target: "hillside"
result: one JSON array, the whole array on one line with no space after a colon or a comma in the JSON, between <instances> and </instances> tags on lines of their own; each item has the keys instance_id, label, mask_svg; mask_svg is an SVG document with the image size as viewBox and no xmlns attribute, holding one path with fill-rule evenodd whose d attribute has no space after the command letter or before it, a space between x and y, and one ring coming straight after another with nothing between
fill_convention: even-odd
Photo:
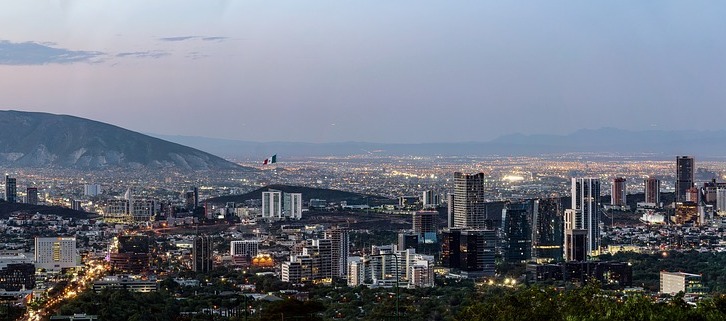
<instances>
[{"instance_id":1,"label":"hillside","mask_svg":"<svg viewBox=\"0 0 726 321\"><path fill-rule=\"evenodd\" d=\"M10 203L0 200L0 218L5 219L9 217L13 213L36 214L34 213L59 215L65 218L86 219L99 217L98 215L81 211L77 211L69 208L55 206L33 205L21 203Z\"/></svg>"},{"instance_id":2,"label":"hillside","mask_svg":"<svg viewBox=\"0 0 726 321\"><path fill-rule=\"evenodd\" d=\"M45 113L14 111L0 111L0 166L19 167L45 167L91 169L99 169L112 167L145 168L176 168L185 170L240 169L244 168L221 158L199 150L145 135L105 123L72 116Z\"/></svg>"},{"instance_id":3,"label":"hillside","mask_svg":"<svg viewBox=\"0 0 726 321\"><path fill-rule=\"evenodd\" d=\"M257 199L261 199L261 193L270 189L279 190L286 193L302 193L304 200L315 199L323 199L332 202L337 202L346 201L350 204L368 204L372 205L391 200L386 197L350 192L328 189L314 188L297 186L281 185L269 185L244 194L223 196L209 199L205 202L212 203L225 203L230 202L241 203L248 200Z\"/></svg>"}]
</instances>

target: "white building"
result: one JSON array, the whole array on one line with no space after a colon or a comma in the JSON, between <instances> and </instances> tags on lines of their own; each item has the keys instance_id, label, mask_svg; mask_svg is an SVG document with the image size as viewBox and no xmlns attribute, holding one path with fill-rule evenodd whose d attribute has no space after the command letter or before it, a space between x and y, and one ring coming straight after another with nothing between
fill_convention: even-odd
<instances>
[{"instance_id":1,"label":"white building","mask_svg":"<svg viewBox=\"0 0 726 321\"><path fill-rule=\"evenodd\" d=\"M726 189L722 188L718 188L716 192L716 208L719 213L726 213Z\"/></svg>"},{"instance_id":2,"label":"white building","mask_svg":"<svg viewBox=\"0 0 726 321\"><path fill-rule=\"evenodd\" d=\"M682 291L684 294L697 293L705 293L706 291L701 282L702 275L679 272L674 272L660 271L660 293L674 295Z\"/></svg>"},{"instance_id":3,"label":"white building","mask_svg":"<svg viewBox=\"0 0 726 321\"><path fill-rule=\"evenodd\" d=\"M409 249L398 252L396 244L387 246L372 246L372 255L364 257L348 257L348 286L355 286L363 285L371 287L390 287L395 286L398 280L400 286L404 286L412 288L417 287L434 287L434 257L426 255L416 254L414 249Z\"/></svg>"},{"instance_id":4,"label":"white building","mask_svg":"<svg viewBox=\"0 0 726 321\"><path fill-rule=\"evenodd\" d=\"M262 211L261 215L263 219L277 219L282 218L282 191L270 190L262 193Z\"/></svg>"},{"instance_id":5,"label":"white building","mask_svg":"<svg viewBox=\"0 0 726 321\"><path fill-rule=\"evenodd\" d=\"M84 187L84 195L87 196L93 197L101 194L102 192L101 186L98 184L85 184Z\"/></svg>"},{"instance_id":6,"label":"white building","mask_svg":"<svg viewBox=\"0 0 726 321\"><path fill-rule=\"evenodd\" d=\"M60 270L64 268L70 268L75 267L79 264L78 260L78 256L76 248L76 237L35 237L35 262L36 268L42 268L48 270Z\"/></svg>"},{"instance_id":7,"label":"white building","mask_svg":"<svg viewBox=\"0 0 726 321\"><path fill-rule=\"evenodd\" d=\"M231 241L230 248L230 255L237 256L254 257L258 255L259 244L259 240L237 240L235 241Z\"/></svg>"},{"instance_id":8,"label":"white building","mask_svg":"<svg viewBox=\"0 0 726 321\"><path fill-rule=\"evenodd\" d=\"M299 220L302 216L302 193L284 193L283 200L284 198L283 216L289 218Z\"/></svg>"},{"instance_id":9,"label":"white building","mask_svg":"<svg viewBox=\"0 0 726 321\"><path fill-rule=\"evenodd\" d=\"M572 202L571 209L577 210L573 224L573 230L585 230L587 234L585 250L586 250L586 255L590 256L597 255L599 251L601 238L599 225L600 219L600 181L596 178L572 178L571 194Z\"/></svg>"}]
</instances>

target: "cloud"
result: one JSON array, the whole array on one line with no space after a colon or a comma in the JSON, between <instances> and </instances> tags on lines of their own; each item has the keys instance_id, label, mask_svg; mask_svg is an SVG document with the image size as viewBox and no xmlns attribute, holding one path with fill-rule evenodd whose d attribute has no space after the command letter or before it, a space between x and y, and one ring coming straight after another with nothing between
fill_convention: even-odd
<instances>
[{"instance_id":1,"label":"cloud","mask_svg":"<svg viewBox=\"0 0 726 321\"><path fill-rule=\"evenodd\" d=\"M102 52L92 51L76 51L67 49L51 47L52 44L32 42L15 43L10 41L0 40L0 65L31 65L60 64L67 64L79 62L99 62L101 57L106 54Z\"/></svg>"},{"instance_id":2,"label":"cloud","mask_svg":"<svg viewBox=\"0 0 726 321\"><path fill-rule=\"evenodd\" d=\"M121 57L121 58L125 57L144 58L159 58L167 56L171 55L170 54L170 53L163 51L153 50L155 51L146 51L128 52L124 52L116 54L116 57Z\"/></svg>"},{"instance_id":3,"label":"cloud","mask_svg":"<svg viewBox=\"0 0 726 321\"><path fill-rule=\"evenodd\" d=\"M202 37L201 39L204 41L223 41L229 38L227 37L217 36L213 36L211 37Z\"/></svg>"},{"instance_id":4,"label":"cloud","mask_svg":"<svg viewBox=\"0 0 726 321\"><path fill-rule=\"evenodd\" d=\"M197 38L200 38L196 36L179 36L177 37L166 37L160 38L158 39L162 41L175 42L189 40Z\"/></svg>"},{"instance_id":5,"label":"cloud","mask_svg":"<svg viewBox=\"0 0 726 321\"><path fill-rule=\"evenodd\" d=\"M157 39L161 41L172 42L177 42L191 40L213 41L217 41L217 42L226 40L229 37L219 36L178 36L174 37L165 37L159 38Z\"/></svg>"}]
</instances>

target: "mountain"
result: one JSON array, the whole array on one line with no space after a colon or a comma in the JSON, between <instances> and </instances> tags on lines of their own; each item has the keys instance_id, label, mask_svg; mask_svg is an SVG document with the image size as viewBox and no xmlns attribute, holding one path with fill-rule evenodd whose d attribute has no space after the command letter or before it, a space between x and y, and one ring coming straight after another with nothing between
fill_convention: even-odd
<instances>
[{"instance_id":1,"label":"mountain","mask_svg":"<svg viewBox=\"0 0 726 321\"><path fill-rule=\"evenodd\" d=\"M142 168L176 168L185 170L230 169L245 169L236 164L202 151L142 134L104 123L72 116L33 112L11 111L0 111L0 166L46 167L92 169L115 167Z\"/></svg>"},{"instance_id":2,"label":"mountain","mask_svg":"<svg viewBox=\"0 0 726 321\"><path fill-rule=\"evenodd\" d=\"M670 159L674 155L693 155L699 157L726 157L726 130L703 131L687 130L676 131L662 130L652 130L634 131L610 128L582 129L566 135L527 135L519 134L507 135L485 142L462 142L442 143L396 144L356 142L321 143L273 142L255 142L184 136L173 136L153 135L158 137L197 148L209 152L235 158L262 158L277 153L281 158L300 156L344 156L365 154L395 156L405 155L428 156L536 156L550 154L575 153L610 153L636 155L648 154L653 157Z\"/></svg>"},{"instance_id":3,"label":"mountain","mask_svg":"<svg viewBox=\"0 0 726 321\"><path fill-rule=\"evenodd\" d=\"M257 199L261 199L261 193L270 189L278 190L287 193L302 193L305 200L314 199L323 199L329 202L336 202L347 201L350 205L361 204L366 204L375 205L391 200L387 198L379 196L337 190L283 185L269 185L244 194L236 195L228 195L208 199L204 202L222 204L229 202L242 203L248 200Z\"/></svg>"},{"instance_id":4,"label":"mountain","mask_svg":"<svg viewBox=\"0 0 726 321\"><path fill-rule=\"evenodd\" d=\"M97 214L78 211L68 208L55 206L35 205L20 203L10 203L0 199L0 218L7 219L11 214L16 213L33 214L37 213L58 215L65 218L84 219L98 218Z\"/></svg>"}]
</instances>

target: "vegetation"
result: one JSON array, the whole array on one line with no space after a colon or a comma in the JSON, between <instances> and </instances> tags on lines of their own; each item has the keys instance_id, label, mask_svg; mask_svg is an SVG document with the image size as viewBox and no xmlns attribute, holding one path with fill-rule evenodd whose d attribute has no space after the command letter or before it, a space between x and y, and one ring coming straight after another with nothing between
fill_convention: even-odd
<instances>
[{"instance_id":1,"label":"vegetation","mask_svg":"<svg viewBox=\"0 0 726 321\"><path fill-rule=\"evenodd\" d=\"M659 287L659 279L660 271L683 272L698 274L702 274L703 281L705 286L709 287L712 292L726 293L726 253L714 252L704 252L690 251L686 252L670 251L668 252L659 252L655 254L644 254L629 252L619 252L614 255L604 255L599 258L602 260L610 260L628 262L632 263L633 269L633 281L634 285L643 287L649 290L657 291Z\"/></svg>"}]
</instances>

